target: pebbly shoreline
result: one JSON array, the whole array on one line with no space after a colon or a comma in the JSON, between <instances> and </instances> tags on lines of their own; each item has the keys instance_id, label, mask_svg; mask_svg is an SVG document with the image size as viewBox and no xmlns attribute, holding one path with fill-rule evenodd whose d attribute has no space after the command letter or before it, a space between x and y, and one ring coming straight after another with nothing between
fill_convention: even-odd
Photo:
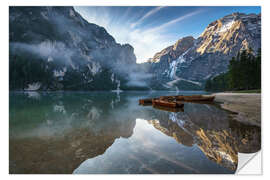
<instances>
[{"instance_id":1,"label":"pebbly shoreline","mask_svg":"<svg viewBox=\"0 0 270 180\"><path fill-rule=\"evenodd\" d=\"M236 113L238 114L233 115L233 118L238 121L248 124L255 125L261 127L261 94L259 93L215 93L216 99L215 97L215 102L221 103L221 107L232 112Z\"/></svg>"}]
</instances>

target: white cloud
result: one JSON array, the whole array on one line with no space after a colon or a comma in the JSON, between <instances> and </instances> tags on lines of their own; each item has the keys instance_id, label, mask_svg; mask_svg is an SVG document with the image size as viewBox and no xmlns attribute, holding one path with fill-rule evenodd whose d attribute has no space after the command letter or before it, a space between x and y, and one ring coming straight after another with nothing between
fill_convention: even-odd
<instances>
[{"instance_id":1,"label":"white cloud","mask_svg":"<svg viewBox=\"0 0 270 180\"><path fill-rule=\"evenodd\" d=\"M133 28L137 26L137 25L141 23L147 18L161 10L162 9L167 7L165 6L159 6L161 7L157 7L153 9L140 18L137 22L131 24L131 28Z\"/></svg>"},{"instance_id":2,"label":"white cloud","mask_svg":"<svg viewBox=\"0 0 270 180\"><path fill-rule=\"evenodd\" d=\"M148 60L148 58L153 57L153 55L162 49L174 43L175 39L163 34L157 33L149 33L149 32L137 29L138 30L131 30L126 33L129 35L124 35L124 37L119 37L119 35L118 34L119 39L122 39L123 42L127 42L131 44L134 48L134 51L137 58L137 62L139 63L144 62Z\"/></svg>"},{"instance_id":3,"label":"white cloud","mask_svg":"<svg viewBox=\"0 0 270 180\"><path fill-rule=\"evenodd\" d=\"M126 15L128 20L123 25L123 22L117 21L112 16L106 9L101 9L97 10L94 8L90 10L85 9L76 7L74 8L89 22L102 26L115 38L117 42L123 44L128 43L134 47L134 51L137 58L137 63L145 62L150 58L156 53L177 41L175 37L164 31L167 28L172 25L197 14L201 12L200 10L196 11L190 13L167 22L159 26L153 28L143 29L139 27L139 23L140 23L147 18L160 10L166 7L157 7L153 9L144 15L139 15L140 19L134 23L135 18L130 16L129 11L131 9L127 9L127 12L122 15L121 19L125 19L124 15ZM177 37L181 37L180 31ZM138 16L138 14L135 15Z\"/></svg>"},{"instance_id":4,"label":"white cloud","mask_svg":"<svg viewBox=\"0 0 270 180\"><path fill-rule=\"evenodd\" d=\"M167 22L159 26L152 28L146 31L153 32L160 31L165 29L166 28L174 24L182 21L188 18L198 14L199 13L203 11L201 10L197 10L199 11L195 11L190 13L183 16L181 16L177 18Z\"/></svg>"}]
</instances>

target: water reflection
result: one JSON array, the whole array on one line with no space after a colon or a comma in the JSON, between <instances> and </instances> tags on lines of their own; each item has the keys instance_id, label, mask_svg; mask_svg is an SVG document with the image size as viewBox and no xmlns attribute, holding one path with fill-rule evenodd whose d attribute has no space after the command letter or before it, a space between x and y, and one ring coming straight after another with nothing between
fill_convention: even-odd
<instances>
[{"instance_id":1,"label":"water reflection","mask_svg":"<svg viewBox=\"0 0 270 180\"><path fill-rule=\"evenodd\" d=\"M9 150L10 168L10 173L233 173L237 166L237 152L257 152L260 148L260 128L241 124L231 120L228 113L213 105L209 105L186 103L183 111L172 112L154 108L138 106L138 99L167 94L169 92L157 92L150 94L143 92L124 92L120 94L104 92L80 93L69 92L61 93L42 93L10 93L10 118L9 122L10 130Z\"/></svg>"},{"instance_id":2,"label":"water reflection","mask_svg":"<svg viewBox=\"0 0 270 180\"><path fill-rule=\"evenodd\" d=\"M212 105L204 105L185 103L185 112L174 113L170 113L166 116L158 115L156 120L148 120L157 129L169 136L174 137L176 141L184 145L189 146L196 144L204 153L209 159L227 168L236 171L238 160L237 152L246 153L253 153L260 150L261 140L260 142L261 137L260 128L255 126L250 126L239 123L230 119L225 111L223 111Z\"/></svg>"}]
</instances>

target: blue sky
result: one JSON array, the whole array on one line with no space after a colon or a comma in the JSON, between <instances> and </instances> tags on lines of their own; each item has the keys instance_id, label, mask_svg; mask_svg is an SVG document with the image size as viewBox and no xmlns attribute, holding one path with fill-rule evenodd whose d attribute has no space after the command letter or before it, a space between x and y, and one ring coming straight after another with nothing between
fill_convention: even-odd
<instances>
[{"instance_id":1,"label":"blue sky","mask_svg":"<svg viewBox=\"0 0 270 180\"><path fill-rule=\"evenodd\" d=\"M168 46L173 44L182 37L191 35L196 38L204 31L208 24L224 16L234 12L249 13L255 13L257 14L261 12L261 8L257 6L221 6L217 7L213 6L189 6L191 7L183 6L164 6L160 7L154 6L130 6L126 7L112 6L99 7L92 6L88 7L84 6L82 7L75 7L75 10L81 14L87 21L102 26L114 37L117 42L122 44L127 43L131 44L134 48L138 63L145 62L156 53Z\"/></svg>"}]
</instances>

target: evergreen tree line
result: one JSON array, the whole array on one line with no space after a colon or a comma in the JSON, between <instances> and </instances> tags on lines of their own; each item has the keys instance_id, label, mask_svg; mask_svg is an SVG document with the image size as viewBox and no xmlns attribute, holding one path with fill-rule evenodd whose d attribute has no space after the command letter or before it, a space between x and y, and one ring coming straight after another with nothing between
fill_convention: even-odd
<instances>
[{"instance_id":1,"label":"evergreen tree line","mask_svg":"<svg viewBox=\"0 0 270 180\"><path fill-rule=\"evenodd\" d=\"M108 69L104 69L97 77L93 77L87 66L83 66L77 70L73 70L72 68L68 67L64 77L60 79L54 76L54 70L61 70L63 66L64 65L56 62L48 62L45 60L37 57L33 58L25 54L20 56L16 55L10 55L9 68L9 90L23 90L29 86L27 85L36 82L40 82L42 85L40 90L99 90L116 89L116 84L112 84L111 79L111 73ZM84 75L92 79L91 83L86 82L85 78Z\"/></svg>"},{"instance_id":2,"label":"evergreen tree line","mask_svg":"<svg viewBox=\"0 0 270 180\"><path fill-rule=\"evenodd\" d=\"M16 53L11 53L9 57L9 90L23 90L29 87L27 85L37 82L41 83L41 86L39 90L87 90L91 91L98 90L113 90L117 88L117 81L112 82L111 78L113 71L107 67L103 67L101 72L95 75L92 74L87 66L82 64L78 69L74 69L70 66L61 61L56 60L49 62L45 59L40 58L29 53L21 53L14 54ZM128 79L123 76L118 75L114 73L115 74L115 78L121 81L121 90L147 90L147 87L127 86ZM64 77L54 77L54 70L62 70L62 67L67 67Z\"/></svg>"},{"instance_id":3,"label":"evergreen tree line","mask_svg":"<svg viewBox=\"0 0 270 180\"><path fill-rule=\"evenodd\" d=\"M238 53L237 56L232 58L229 63L228 70L226 73L223 73L213 78L211 78L206 81L205 88L206 91L216 91L239 90L244 90L261 89L261 49L258 49L258 51L255 56L254 53L251 48L248 50L244 50Z\"/></svg>"}]
</instances>

